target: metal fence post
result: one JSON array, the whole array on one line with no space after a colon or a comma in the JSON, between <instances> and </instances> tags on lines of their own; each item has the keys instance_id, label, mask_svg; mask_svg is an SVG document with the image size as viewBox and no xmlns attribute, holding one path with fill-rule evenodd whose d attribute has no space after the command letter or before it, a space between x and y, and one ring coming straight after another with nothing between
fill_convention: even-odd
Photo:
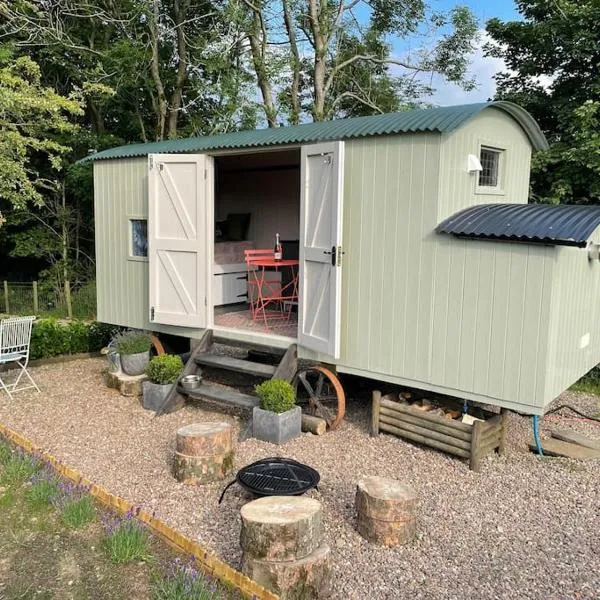
<instances>
[{"instance_id":1,"label":"metal fence post","mask_svg":"<svg viewBox=\"0 0 600 600\"><path fill-rule=\"evenodd\" d=\"M70 320L72 318L72 314L71 293L70 284L69 280L65 280L64 282L65 294L65 298L67 310L67 316Z\"/></svg>"},{"instance_id":2,"label":"metal fence post","mask_svg":"<svg viewBox=\"0 0 600 600\"><path fill-rule=\"evenodd\" d=\"M35 315L37 315L39 311L38 287L38 283L37 281L33 281L32 283L33 287L33 311Z\"/></svg>"},{"instance_id":3,"label":"metal fence post","mask_svg":"<svg viewBox=\"0 0 600 600\"><path fill-rule=\"evenodd\" d=\"M9 296L8 283L5 279L4 282L4 287L5 307L5 312L10 315Z\"/></svg>"}]
</instances>

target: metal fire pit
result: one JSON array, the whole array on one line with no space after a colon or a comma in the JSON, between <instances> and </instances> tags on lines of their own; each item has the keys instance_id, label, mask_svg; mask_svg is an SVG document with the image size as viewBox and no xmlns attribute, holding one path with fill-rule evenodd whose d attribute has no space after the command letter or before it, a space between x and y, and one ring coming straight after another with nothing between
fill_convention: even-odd
<instances>
[{"instance_id":1,"label":"metal fire pit","mask_svg":"<svg viewBox=\"0 0 600 600\"><path fill-rule=\"evenodd\" d=\"M267 458L255 462L242 468L236 475L236 479L228 484L223 491L219 500L220 505L226 492L236 482L246 490L257 497L289 495L301 495L311 489L316 488L320 480L319 473L313 468L292 459L282 458Z\"/></svg>"}]
</instances>

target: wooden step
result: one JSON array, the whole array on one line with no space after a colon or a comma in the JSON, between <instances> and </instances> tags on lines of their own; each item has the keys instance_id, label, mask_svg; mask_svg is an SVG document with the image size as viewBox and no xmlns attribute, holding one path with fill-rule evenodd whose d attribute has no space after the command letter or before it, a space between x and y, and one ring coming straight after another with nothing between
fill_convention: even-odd
<instances>
[{"instance_id":1,"label":"wooden step","mask_svg":"<svg viewBox=\"0 0 600 600\"><path fill-rule=\"evenodd\" d=\"M251 409L259 405L259 400L257 397L244 394L232 388L217 386L206 384L202 384L193 390L185 390L180 387L177 389L181 394L185 394L194 399L207 399L244 409Z\"/></svg>"},{"instance_id":2,"label":"wooden step","mask_svg":"<svg viewBox=\"0 0 600 600\"><path fill-rule=\"evenodd\" d=\"M593 450L600 451L600 440L594 440L572 431L555 430L550 432L552 437L565 442L569 442L577 445L589 448Z\"/></svg>"},{"instance_id":3,"label":"wooden step","mask_svg":"<svg viewBox=\"0 0 600 600\"><path fill-rule=\"evenodd\" d=\"M564 457L569 458L582 460L596 458L600 458L600 451L595 450L567 442L552 438L541 440L541 442L543 453L548 456ZM536 451L536 447L534 442L530 440L529 447L532 451Z\"/></svg>"},{"instance_id":4,"label":"wooden step","mask_svg":"<svg viewBox=\"0 0 600 600\"><path fill-rule=\"evenodd\" d=\"M223 355L208 353L200 353L195 358L196 364L214 368L218 368L265 378L271 378L275 372L276 366L254 362Z\"/></svg>"}]
</instances>

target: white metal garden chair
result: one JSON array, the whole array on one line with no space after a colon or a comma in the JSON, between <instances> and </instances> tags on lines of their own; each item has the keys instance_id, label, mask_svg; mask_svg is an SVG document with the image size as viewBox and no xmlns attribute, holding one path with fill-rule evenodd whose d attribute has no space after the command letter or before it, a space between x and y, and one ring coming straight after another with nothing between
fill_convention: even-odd
<instances>
[{"instance_id":1,"label":"white metal garden chair","mask_svg":"<svg viewBox=\"0 0 600 600\"><path fill-rule=\"evenodd\" d=\"M0 373L0 387L7 393L11 400L13 393L27 389L34 388L39 392L41 391L28 372L27 367L29 359L29 352L32 326L36 316L30 316L26 317L17 317L0 320L0 366L9 365L14 362L20 369L15 382L7 385L2 378L5 374L4 372ZM31 383L31 385L18 386L24 373Z\"/></svg>"}]
</instances>

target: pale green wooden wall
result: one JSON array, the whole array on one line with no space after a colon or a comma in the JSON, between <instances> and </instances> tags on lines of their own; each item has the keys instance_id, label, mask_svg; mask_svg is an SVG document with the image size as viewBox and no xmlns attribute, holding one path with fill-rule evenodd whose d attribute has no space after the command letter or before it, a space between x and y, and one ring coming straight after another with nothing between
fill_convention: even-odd
<instances>
[{"instance_id":1,"label":"pale green wooden wall","mask_svg":"<svg viewBox=\"0 0 600 600\"><path fill-rule=\"evenodd\" d=\"M545 401L549 402L583 375L600 362L600 276L600 261L589 261L587 249L559 247L555 256L554 273L549 330L550 334L547 365L548 375L545 392ZM600 243L600 227L590 238L596 243ZM589 343L585 345L585 339L589 335Z\"/></svg>"},{"instance_id":2,"label":"pale green wooden wall","mask_svg":"<svg viewBox=\"0 0 600 600\"><path fill-rule=\"evenodd\" d=\"M442 136L442 145L440 163L440 188L438 210L438 222L466 207L487 203L526 203L528 198L531 152L531 145L525 133L519 125L510 115L498 109L491 108L482 112L458 130ZM501 174L503 194L489 193L478 193L477 188L477 173L467 174L467 154L479 155L480 145L496 147L505 150L501 167Z\"/></svg>"},{"instance_id":3,"label":"pale green wooden wall","mask_svg":"<svg viewBox=\"0 0 600 600\"><path fill-rule=\"evenodd\" d=\"M147 157L120 160L100 161L94 163L94 192L96 240L97 317L99 321L130 327L152 330L190 337L199 337L203 330L161 325L149 322L148 287L148 259L129 258L129 218L148 218L147 178Z\"/></svg>"}]
</instances>

